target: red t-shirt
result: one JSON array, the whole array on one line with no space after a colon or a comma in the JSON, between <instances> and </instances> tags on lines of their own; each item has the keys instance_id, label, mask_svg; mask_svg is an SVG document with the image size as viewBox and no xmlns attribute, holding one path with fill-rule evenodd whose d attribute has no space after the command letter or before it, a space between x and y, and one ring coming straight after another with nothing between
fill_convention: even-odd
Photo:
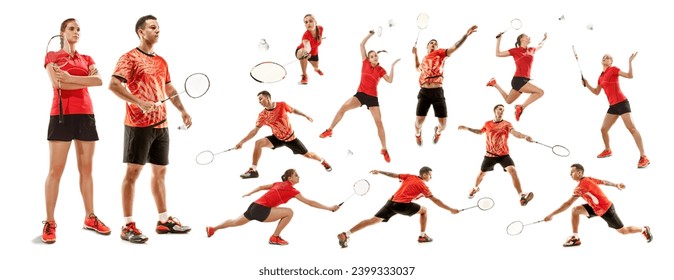
<instances>
[{"instance_id":1,"label":"red t-shirt","mask_svg":"<svg viewBox=\"0 0 674 280\"><path fill-rule=\"evenodd\" d=\"M502 120L498 122L491 120L486 122L480 132L486 132L486 156L491 157L504 156L509 154L509 150L507 142L510 131L514 127L508 121Z\"/></svg>"},{"instance_id":2,"label":"red t-shirt","mask_svg":"<svg viewBox=\"0 0 674 280\"><path fill-rule=\"evenodd\" d=\"M143 100L156 102L170 97L166 91L166 86L171 80L166 61L161 57L156 54L152 55L144 53L137 48L135 48L121 56L116 65L113 76L122 78L131 94ZM163 103L156 109L145 114L139 106L127 102L126 109L125 125L133 127L147 127L158 123L166 119L167 113L165 103ZM167 122L162 123L154 128L163 128L167 127Z\"/></svg>"},{"instance_id":3,"label":"red t-shirt","mask_svg":"<svg viewBox=\"0 0 674 280\"><path fill-rule=\"evenodd\" d=\"M78 114L94 114L93 105L87 87L84 87L79 89L71 90L62 89L61 94L63 110L63 115ZM96 64L90 56L80 54L76 51L73 56L69 56L65 51L62 50L56 53L51 52L45 56L44 68L56 58L67 57L67 63L60 69L74 76L89 76L89 67ZM53 99L50 114L52 116L59 115L59 105L58 89L56 86L53 90Z\"/></svg>"},{"instance_id":4,"label":"red t-shirt","mask_svg":"<svg viewBox=\"0 0 674 280\"><path fill-rule=\"evenodd\" d=\"M323 27L321 26L317 26L318 28L318 34L321 39L320 41L313 37L310 31L306 30L302 37L302 43L296 48L304 48L304 44L303 42L304 40L308 40L310 44L311 48L310 55L314 56L318 55L318 48L322 42L323 31Z\"/></svg>"},{"instance_id":5,"label":"red t-shirt","mask_svg":"<svg viewBox=\"0 0 674 280\"><path fill-rule=\"evenodd\" d=\"M437 83L442 84L443 80L444 64L445 60L448 56L447 55L447 49L438 49L427 54L423 59L419 67L420 72L419 83L421 86L425 83Z\"/></svg>"},{"instance_id":6,"label":"red t-shirt","mask_svg":"<svg viewBox=\"0 0 674 280\"><path fill-rule=\"evenodd\" d=\"M379 65L372 67L367 57L362 64L361 80L357 91L362 92L368 95L372 96L377 97L378 93L377 90L377 86L381 78L386 75L386 71Z\"/></svg>"},{"instance_id":7,"label":"red t-shirt","mask_svg":"<svg viewBox=\"0 0 674 280\"><path fill-rule=\"evenodd\" d=\"M619 75L620 69L614 66L611 66L601 73L598 79L598 84L604 91L609 102L609 105L613 105L621 102L627 99L625 95L621 91L619 83Z\"/></svg>"},{"instance_id":8,"label":"red t-shirt","mask_svg":"<svg viewBox=\"0 0 674 280\"><path fill-rule=\"evenodd\" d=\"M601 180L589 177L584 177L580 179L578 186L574 189L573 194L574 196L581 197L589 204L597 215L597 216L601 216L611 207L612 203L605 195L598 185L601 183Z\"/></svg>"},{"instance_id":9,"label":"red t-shirt","mask_svg":"<svg viewBox=\"0 0 674 280\"><path fill-rule=\"evenodd\" d=\"M395 202L404 203L409 203L413 201L422 197L431 197L433 196L430 190L423 180L419 176L415 175L407 174L399 174L399 180L403 182L400 187L393 196L391 200Z\"/></svg>"},{"instance_id":10,"label":"red t-shirt","mask_svg":"<svg viewBox=\"0 0 674 280\"><path fill-rule=\"evenodd\" d=\"M255 203L268 207L272 208L288 202L291 199L301 193L296 189L295 189L290 181L275 182L268 191L255 201Z\"/></svg>"},{"instance_id":11,"label":"red t-shirt","mask_svg":"<svg viewBox=\"0 0 674 280\"><path fill-rule=\"evenodd\" d=\"M530 78L530 74L534 57L535 51L536 53L536 48L532 47L527 48L517 47L518 48L513 48L507 51L512 55L516 65L516 71L514 75L516 77L521 77Z\"/></svg>"},{"instance_id":12,"label":"red t-shirt","mask_svg":"<svg viewBox=\"0 0 674 280\"><path fill-rule=\"evenodd\" d=\"M287 113L293 111L293 108L288 105L284 102L275 102L275 106L272 110L265 109L260 113L256 122L256 127L262 127L264 124L270 127L274 136L281 140L286 142L294 140L296 138L294 134L293 130L288 118Z\"/></svg>"}]
</instances>

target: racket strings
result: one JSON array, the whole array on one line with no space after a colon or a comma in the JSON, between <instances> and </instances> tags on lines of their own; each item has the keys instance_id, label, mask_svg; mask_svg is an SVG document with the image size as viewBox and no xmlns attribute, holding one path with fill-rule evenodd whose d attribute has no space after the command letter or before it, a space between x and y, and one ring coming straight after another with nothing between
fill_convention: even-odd
<instances>
[{"instance_id":1,"label":"racket strings","mask_svg":"<svg viewBox=\"0 0 674 280\"><path fill-rule=\"evenodd\" d=\"M478 200L477 206L482 210L487 210L491 209L494 205L494 201L490 198L480 198L482 199Z\"/></svg>"},{"instance_id":2,"label":"racket strings","mask_svg":"<svg viewBox=\"0 0 674 280\"><path fill-rule=\"evenodd\" d=\"M518 221L511 223L507 228L507 233L510 235L517 235L521 233L523 231L524 225L522 222Z\"/></svg>"},{"instance_id":3,"label":"racket strings","mask_svg":"<svg viewBox=\"0 0 674 280\"><path fill-rule=\"evenodd\" d=\"M360 180L354 184L354 193L362 196L363 195L364 195L369 191L370 187L369 182L368 182L365 180Z\"/></svg>"},{"instance_id":4,"label":"racket strings","mask_svg":"<svg viewBox=\"0 0 674 280\"><path fill-rule=\"evenodd\" d=\"M197 98L202 96L209 90L210 86L210 81L207 75L200 73L196 73L198 74L193 74L188 77L185 82L185 91L189 96L193 98Z\"/></svg>"}]
</instances>

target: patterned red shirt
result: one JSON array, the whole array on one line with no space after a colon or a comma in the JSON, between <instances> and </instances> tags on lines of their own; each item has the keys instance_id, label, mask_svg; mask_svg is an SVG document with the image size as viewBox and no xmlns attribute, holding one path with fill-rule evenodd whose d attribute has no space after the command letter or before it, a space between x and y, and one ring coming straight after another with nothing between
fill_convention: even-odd
<instances>
[{"instance_id":1,"label":"patterned red shirt","mask_svg":"<svg viewBox=\"0 0 674 280\"><path fill-rule=\"evenodd\" d=\"M362 92L368 95L372 96L377 97L378 93L377 90L377 86L381 78L386 75L386 71L379 65L374 67L373 68L368 58L364 59L362 64L361 79L360 84L357 91Z\"/></svg>"},{"instance_id":2,"label":"patterned red shirt","mask_svg":"<svg viewBox=\"0 0 674 280\"><path fill-rule=\"evenodd\" d=\"M268 207L272 208L288 202L291 199L301 193L296 189L295 189L290 181L275 182L268 191L255 201L255 203Z\"/></svg>"},{"instance_id":3,"label":"patterned red shirt","mask_svg":"<svg viewBox=\"0 0 674 280\"><path fill-rule=\"evenodd\" d=\"M509 150L507 142L508 138L510 132L513 128L512 124L507 121L503 120L497 122L490 120L485 123L480 132L486 133L486 156L491 157L504 156L509 154Z\"/></svg>"},{"instance_id":4,"label":"patterned red shirt","mask_svg":"<svg viewBox=\"0 0 674 280\"><path fill-rule=\"evenodd\" d=\"M64 115L77 114L94 114L93 105L87 87L84 87L79 89L71 90L61 89L61 96ZM73 56L69 56L65 51L62 50L58 52L51 52L45 55L44 67L53 62L57 59L66 58L67 63L60 68L63 70L73 76L89 76L89 67L95 65L94 61L90 56L80 54L76 51ZM50 116L54 116L59 115L59 102L58 89L56 86L53 90L52 107L51 105Z\"/></svg>"},{"instance_id":5,"label":"patterned red shirt","mask_svg":"<svg viewBox=\"0 0 674 280\"><path fill-rule=\"evenodd\" d=\"M530 74L533 62L535 51L536 53L536 48L532 47L526 48L519 47L517 48L513 48L507 51L512 55L516 65L516 71L514 75L516 77L521 77L530 78Z\"/></svg>"},{"instance_id":6,"label":"patterned red shirt","mask_svg":"<svg viewBox=\"0 0 674 280\"><path fill-rule=\"evenodd\" d=\"M136 48L119 57L113 76L122 78L131 93L142 100L153 102L163 100L169 97L166 91L166 86L171 80L166 61L161 56L147 54ZM166 119L167 113L165 103L163 103L154 110L145 114L139 106L127 102L126 109L125 125L133 127L147 127L158 123ZM156 126L156 128L166 128L168 123L164 122L163 124Z\"/></svg>"},{"instance_id":7,"label":"patterned red shirt","mask_svg":"<svg viewBox=\"0 0 674 280\"><path fill-rule=\"evenodd\" d=\"M582 197L591 207L598 216L602 216L611 207L612 203L605 195L598 185L602 182L601 180L589 177L584 177L580 179L578 186L574 190L573 195L578 197Z\"/></svg>"},{"instance_id":8,"label":"patterned red shirt","mask_svg":"<svg viewBox=\"0 0 674 280\"><path fill-rule=\"evenodd\" d=\"M270 127L273 135L284 142L288 142L293 140L296 138L293 130L288 118L287 113L292 112L293 108L288 105L284 102L275 102L275 106L272 110L265 109L260 113L256 122L256 127L262 127L264 124Z\"/></svg>"},{"instance_id":9,"label":"patterned red shirt","mask_svg":"<svg viewBox=\"0 0 674 280\"><path fill-rule=\"evenodd\" d=\"M443 82L444 62L447 57L447 49L437 49L427 54L423 59L419 67L420 72L419 83L421 86L425 83L437 83L442 84Z\"/></svg>"},{"instance_id":10,"label":"patterned red shirt","mask_svg":"<svg viewBox=\"0 0 674 280\"><path fill-rule=\"evenodd\" d=\"M402 181L402 184L393 196L391 200L395 202L404 203L409 203L413 201L422 197L431 197L433 196L430 190L423 180L419 176L415 175L407 174L399 174L399 180Z\"/></svg>"},{"instance_id":11,"label":"patterned red shirt","mask_svg":"<svg viewBox=\"0 0 674 280\"><path fill-rule=\"evenodd\" d=\"M604 91L609 102L609 105L613 105L621 102L627 99L623 93L620 88L619 81L619 75L620 69L614 66L611 66L601 73L598 79L598 84Z\"/></svg>"}]
</instances>

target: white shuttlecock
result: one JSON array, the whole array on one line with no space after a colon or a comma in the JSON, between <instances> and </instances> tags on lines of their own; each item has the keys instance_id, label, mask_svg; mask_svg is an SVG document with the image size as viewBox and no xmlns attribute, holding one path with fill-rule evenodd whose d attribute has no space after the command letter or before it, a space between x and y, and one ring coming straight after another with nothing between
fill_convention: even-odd
<instances>
[{"instance_id":1,"label":"white shuttlecock","mask_svg":"<svg viewBox=\"0 0 674 280\"><path fill-rule=\"evenodd\" d=\"M589 30L593 30L593 25L590 23L586 25L586 28Z\"/></svg>"},{"instance_id":2,"label":"white shuttlecock","mask_svg":"<svg viewBox=\"0 0 674 280\"><path fill-rule=\"evenodd\" d=\"M563 14L560 18L559 16L559 20L561 21L565 20L565 16Z\"/></svg>"},{"instance_id":3,"label":"white shuttlecock","mask_svg":"<svg viewBox=\"0 0 674 280\"><path fill-rule=\"evenodd\" d=\"M348 156L352 156L353 154L354 153L350 150L347 150L347 154Z\"/></svg>"},{"instance_id":4,"label":"white shuttlecock","mask_svg":"<svg viewBox=\"0 0 674 280\"><path fill-rule=\"evenodd\" d=\"M188 130L188 128L183 124L184 125L180 125L178 128L178 130Z\"/></svg>"},{"instance_id":5,"label":"white shuttlecock","mask_svg":"<svg viewBox=\"0 0 674 280\"><path fill-rule=\"evenodd\" d=\"M394 19L390 19L388 22L388 26L391 27L395 26L396 23Z\"/></svg>"},{"instance_id":6,"label":"white shuttlecock","mask_svg":"<svg viewBox=\"0 0 674 280\"><path fill-rule=\"evenodd\" d=\"M269 46L266 40L265 39L261 39L258 45L258 49L262 51L267 51L269 48Z\"/></svg>"}]
</instances>

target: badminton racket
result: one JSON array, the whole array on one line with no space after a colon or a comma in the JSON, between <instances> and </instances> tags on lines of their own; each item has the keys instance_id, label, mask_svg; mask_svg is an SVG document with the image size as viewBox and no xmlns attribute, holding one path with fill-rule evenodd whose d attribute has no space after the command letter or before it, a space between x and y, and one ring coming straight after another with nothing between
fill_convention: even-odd
<instances>
[{"instance_id":1,"label":"badminton racket","mask_svg":"<svg viewBox=\"0 0 674 280\"><path fill-rule=\"evenodd\" d=\"M368 181L364 179L359 179L361 180L356 181L353 186L353 192L349 197L339 204L339 206L341 206L348 200L355 195L363 196L369 191L370 187L370 185Z\"/></svg>"},{"instance_id":2,"label":"badminton racket","mask_svg":"<svg viewBox=\"0 0 674 280\"><path fill-rule=\"evenodd\" d=\"M491 209L494 205L494 200L488 197L482 197L484 198L480 198L477 202L476 205L462 209L459 211L464 211L469 209L476 208L476 207L484 211Z\"/></svg>"},{"instance_id":3,"label":"badminton racket","mask_svg":"<svg viewBox=\"0 0 674 280\"><path fill-rule=\"evenodd\" d=\"M570 151L565 147L561 145L557 145L551 146L535 141L532 142L538 144L539 144L551 149L554 154L561 157L567 157L570 155Z\"/></svg>"},{"instance_id":4,"label":"badminton racket","mask_svg":"<svg viewBox=\"0 0 674 280\"><path fill-rule=\"evenodd\" d=\"M417 18L417 26L419 29L417 37L415 41L415 47L416 47L419 37L421 30L425 29L428 27L429 21L429 15L425 13L420 13Z\"/></svg>"},{"instance_id":5,"label":"badminton racket","mask_svg":"<svg viewBox=\"0 0 674 280\"><path fill-rule=\"evenodd\" d=\"M581 80L584 87L586 86L585 82L583 81L585 80L583 75L581 67L577 53L577 52L574 45L572 45L572 49L576 60L577 62L578 67L581 75Z\"/></svg>"},{"instance_id":6,"label":"badminton racket","mask_svg":"<svg viewBox=\"0 0 674 280\"><path fill-rule=\"evenodd\" d=\"M509 224L506 229L507 233L512 236L518 235L523 232L524 227L538 223L542 222L545 220L540 220L531 223L525 224L523 222L519 221L515 221Z\"/></svg>"},{"instance_id":7,"label":"badminton racket","mask_svg":"<svg viewBox=\"0 0 674 280\"><path fill-rule=\"evenodd\" d=\"M256 65L250 70L250 76L256 81L260 83L274 83L282 80L286 77L287 73L285 67L299 60L300 59L295 59L290 62L284 64L280 64L275 62L269 61L263 62Z\"/></svg>"},{"instance_id":8,"label":"badminton racket","mask_svg":"<svg viewBox=\"0 0 674 280\"><path fill-rule=\"evenodd\" d=\"M198 164L201 165L205 165L209 164L214 161L215 156L224 153L237 149L234 146L234 148L230 148L226 150L214 153L212 151L208 150L203 151L198 154L195 159Z\"/></svg>"},{"instance_id":9,"label":"badminton racket","mask_svg":"<svg viewBox=\"0 0 674 280\"><path fill-rule=\"evenodd\" d=\"M515 18L511 20L510 24L510 28L509 28L504 31L500 33L496 36L497 39L501 37L504 33L511 29L515 30L519 30L522 26L522 23L520 19L516 18Z\"/></svg>"},{"instance_id":10,"label":"badminton racket","mask_svg":"<svg viewBox=\"0 0 674 280\"><path fill-rule=\"evenodd\" d=\"M53 35L49 40L46 49L45 63L51 63L53 68L63 70L64 65L68 64L69 54L69 44L66 42L64 37L60 35ZM59 115L58 120L60 124L63 123L63 105L61 89L61 83L59 79L57 84Z\"/></svg>"},{"instance_id":11,"label":"badminton racket","mask_svg":"<svg viewBox=\"0 0 674 280\"><path fill-rule=\"evenodd\" d=\"M193 73L187 77L184 83L184 91L173 95L155 103L155 105L159 105L179 95L180 94L185 93L192 98L199 98L206 94L210 87L210 80L206 74L200 73Z\"/></svg>"}]
</instances>

